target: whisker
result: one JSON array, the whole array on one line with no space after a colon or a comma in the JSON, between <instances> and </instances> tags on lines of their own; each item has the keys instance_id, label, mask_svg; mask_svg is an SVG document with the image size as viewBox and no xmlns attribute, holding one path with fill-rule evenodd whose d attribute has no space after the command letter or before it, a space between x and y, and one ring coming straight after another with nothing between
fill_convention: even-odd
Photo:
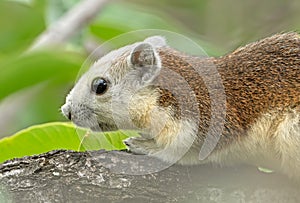
<instances>
[{"instance_id":1,"label":"whisker","mask_svg":"<svg viewBox=\"0 0 300 203\"><path fill-rule=\"evenodd\" d=\"M85 139L86 138L90 135L90 131L88 129L82 138L81 138L77 151L81 151L80 150L83 145L83 142Z\"/></svg>"},{"instance_id":2,"label":"whisker","mask_svg":"<svg viewBox=\"0 0 300 203\"><path fill-rule=\"evenodd\" d=\"M73 136L76 136L77 135L77 131L78 127L76 126L75 125L74 132ZM76 150L79 151L79 149Z\"/></svg>"}]
</instances>

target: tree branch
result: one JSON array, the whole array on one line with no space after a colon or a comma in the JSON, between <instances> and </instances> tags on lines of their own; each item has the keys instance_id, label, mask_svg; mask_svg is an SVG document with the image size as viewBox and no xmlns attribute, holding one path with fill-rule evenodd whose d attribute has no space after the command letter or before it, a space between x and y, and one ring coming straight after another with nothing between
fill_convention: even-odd
<instances>
[{"instance_id":1,"label":"tree branch","mask_svg":"<svg viewBox=\"0 0 300 203\"><path fill-rule=\"evenodd\" d=\"M41 47L62 43L67 41L71 37L79 30L96 16L103 7L108 0L83 0L76 5L63 16L56 22L51 25L47 30L40 35L32 46L29 50L30 51L34 50Z\"/></svg>"},{"instance_id":2,"label":"tree branch","mask_svg":"<svg viewBox=\"0 0 300 203\"><path fill-rule=\"evenodd\" d=\"M139 167L134 155L123 152L113 151L108 152L103 151L87 152L55 151L40 155L12 160L0 165L0 202L7 202L123 202L220 202L300 202L299 186L286 178L277 174L267 174L259 172L255 167L215 168L208 166L182 166L174 165L162 171L144 175L138 175L120 174L112 172L113 168L120 167L143 170L147 170L147 167ZM150 163L146 160L142 165Z\"/></svg>"}]
</instances>

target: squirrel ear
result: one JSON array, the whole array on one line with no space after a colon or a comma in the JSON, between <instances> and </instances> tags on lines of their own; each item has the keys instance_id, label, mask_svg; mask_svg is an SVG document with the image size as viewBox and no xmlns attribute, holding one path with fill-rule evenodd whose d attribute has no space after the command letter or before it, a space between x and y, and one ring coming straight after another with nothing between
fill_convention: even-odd
<instances>
[{"instance_id":1,"label":"squirrel ear","mask_svg":"<svg viewBox=\"0 0 300 203\"><path fill-rule=\"evenodd\" d=\"M130 55L130 61L132 65L140 67L151 66L157 64L157 59L155 51L153 47L148 43L141 43L134 48Z\"/></svg>"},{"instance_id":2,"label":"squirrel ear","mask_svg":"<svg viewBox=\"0 0 300 203\"><path fill-rule=\"evenodd\" d=\"M160 71L161 65L160 59L156 51L152 45L148 43L143 42L139 44L132 50L132 51L129 57L129 61L133 68L138 71L140 78L143 82L146 82L152 80L158 73Z\"/></svg>"},{"instance_id":3,"label":"squirrel ear","mask_svg":"<svg viewBox=\"0 0 300 203\"><path fill-rule=\"evenodd\" d=\"M149 43L155 47L160 47L167 46L166 39L164 37L160 36L151 36L153 37L149 37L144 40L144 42Z\"/></svg>"}]
</instances>

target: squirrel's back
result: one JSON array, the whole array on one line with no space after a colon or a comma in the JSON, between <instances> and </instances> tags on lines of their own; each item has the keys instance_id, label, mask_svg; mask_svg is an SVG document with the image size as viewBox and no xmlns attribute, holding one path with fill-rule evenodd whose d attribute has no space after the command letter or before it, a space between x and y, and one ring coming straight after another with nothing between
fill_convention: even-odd
<instances>
[{"instance_id":1,"label":"squirrel's back","mask_svg":"<svg viewBox=\"0 0 300 203\"><path fill-rule=\"evenodd\" d=\"M300 105L300 36L296 33L288 33L284 34L279 34L248 45L237 50L223 57L217 58L200 58L188 56L174 50L167 48L160 49L160 56L162 60L163 67L174 71L184 78L197 96L200 111L209 121L211 100L209 91L206 86L208 82L213 83L216 78L212 75L214 71L208 66L215 66L221 80L221 84L216 84L211 88L224 88L226 99L227 125L230 130L244 130L250 127L262 114L274 111L280 112L288 109L292 109ZM168 80L169 75L165 74L160 74L160 81L168 81L169 86L173 86L177 81ZM165 101L169 103L174 100L170 94L168 98L162 93L163 98L162 103ZM185 91L180 89L179 85L178 91Z\"/></svg>"},{"instance_id":2,"label":"squirrel's back","mask_svg":"<svg viewBox=\"0 0 300 203\"><path fill-rule=\"evenodd\" d=\"M288 34L275 35L255 43L243 47L228 55L216 60L216 65L222 77L225 88L228 105L228 110L232 115L241 119L234 122L244 127L248 127L263 114L274 111L280 112L288 109L292 109L300 105L300 36L296 33L286 33Z\"/></svg>"}]
</instances>

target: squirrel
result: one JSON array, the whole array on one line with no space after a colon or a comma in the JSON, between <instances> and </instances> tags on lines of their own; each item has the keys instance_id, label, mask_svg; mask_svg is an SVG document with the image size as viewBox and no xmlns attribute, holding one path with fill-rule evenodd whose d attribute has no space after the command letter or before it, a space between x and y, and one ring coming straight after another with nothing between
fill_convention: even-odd
<instances>
[{"instance_id":1,"label":"squirrel","mask_svg":"<svg viewBox=\"0 0 300 203\"><path fill-rule=\"evenodd\" d=\"M277 170L291 177L300 178L300 37L298 33L290 32L275 35L247 45L221 57L207 57L191 56L169 47L165 39L160 36L153 36L146 39L110 52L98 60L91 67L80 79L68 95L65 103L61 109L64 116L79 126L89 128L94 131L109 131L121 129L136 129L142 131L141 137L134 137L123 141L130 151L137 154L144 154L156 157L166 162L185 164L191 164L214 163L224 165L235 163L244 163L257 165ZM209 129L212 132L220 132L219 139L212 152L203 159L199 159L200 150L207 138ZM210 97L223 98L223 104L213 103ZM212 119L217 119L215 129L210 129ZM215 75L216 71L221 82L217 82Z\"/></svg>"}]
</instances>

